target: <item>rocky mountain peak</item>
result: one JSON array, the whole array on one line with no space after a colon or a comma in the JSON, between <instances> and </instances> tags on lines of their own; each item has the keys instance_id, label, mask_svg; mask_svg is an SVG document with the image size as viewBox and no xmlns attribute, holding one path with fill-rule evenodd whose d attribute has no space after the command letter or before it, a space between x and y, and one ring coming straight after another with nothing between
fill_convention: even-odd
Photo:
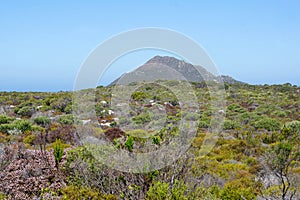
<instances>
[{"instance_id":1,"label":"rocky mountain peak","mask_svg":"<svg viewBox=\"0 0 300 200\"><path fill-rule=\"evenodd\" d=\"M224 82L235 83L242 83L237 81L229 76L216 76L211 73L201 66L197 66L174 57L168 56L161 56L157 55L149 60L143 65L139 67L135 70L129 73L123 75L123 81L127 83L134 79L138 75L143 74L143 76L138 78L140 80L149 78L148 75L153 77L162 78L162 74L169 72L167 68L173 69L179 73L186 80L193 82L202 82L205 80L210 81L214 81L223 80ZM168 79L176 78L176 76L172 76L165 78ZM116 83L120 79L116 79L112 84Z\"/></svg>"}]
</instances>

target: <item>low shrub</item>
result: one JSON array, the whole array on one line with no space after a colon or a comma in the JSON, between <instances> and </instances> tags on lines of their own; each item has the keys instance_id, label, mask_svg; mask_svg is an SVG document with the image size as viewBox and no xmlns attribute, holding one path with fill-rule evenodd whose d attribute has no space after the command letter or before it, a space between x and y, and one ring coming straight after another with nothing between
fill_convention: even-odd
<instances>
[{"instance_id":1,"label":"low shrub","mask_svg":"<svg viewBox=\"0 0 300 200\"><path fill-rule=\"evenodd\" d=\"M59 117L58 121L62 124L64 124L71 125L75 123L75 119L73 115L71 114L66 114L68 115L63 115Z\"/></svg>"},{"instance_id":2,"label":"low shrub","mask_svg":"<svg viewBox=\"0 0 300 200\"><path fill-rule=\"evenodd\" d=\"M210 126L207 122L203 121L199 121L198 124L198 128L209 128Z\"/></svg>"},{"instance_id":3,"label":"low shrub","mask_svg":"<svg viewBox=\"0 0 300 200\"><path fill-rule=\"evenodd\" d=\"M23 133L26 131L30 131L32 128L32 124L27 120L18 120L16 121L12 124L16 127L15 128L19 129Z\"/></svg>"},{"instance_id":4,"label":"low shrub","mask_svg":"<svg viewBox=\"0 0 300 200\"><path fill-rule=\"evenodd\" d=\"M39 117L34 118L34 122L38 125L45 126L50 124L51 122L51 120L47 117L43 116L39 116Z\"/></svg>"},{"instance_id":5,"label":"low shrub","mask_svg":"<svg viewBox=\"0 0 300 200\"><path fill-rule=\"evenodd\" d=\"M17 114L25 117L29 117L33 114L34 110L32 107L28 106L26 106L22 107L22 108L18 110Z\"/></svg>"},{"instance_id":6,"label":"low shrub","mask_svg":"<svg viewBox=\"0 0 300 200\"><path fill-rule=\"evenodd\" d=\"M23 141L25 144L29 144L32 145L34 140L35 140L35 135L31 135L33 134L26 136L23 140Z\"/></svg>"},{"instance_id":7,"label":"low shrub","mask_svg":"<svg viewBox=\"0 0 300 200\"><path fill-rule=\"evenodd\" d=\"M286 127L291 129L292 132L296 134L300 134L300 121L295 120L295 121L290 122L286 124Z\"/></svg>"},{"instance_id":8,"label":"low shrub","mask_svg":"<svg viewBox=\"0 0 300 200\"><path fill-rule=\"evenodd\" d=\"M13 121L13 118L3 115L0 115L0 124L7 124Z\"/></svg>"},{"instance_id":9,"label":"low shrub","mask_svg":"<svg viewBox=\"0 0 300 200\"><path fill-rule=\"evenodd\" d=\"M266 117L263 118L259 120L254 123L254 127L257 129L264 129L269 131L273 131L280 130L281 126L280 122L275 119L270 118Z\"/></svg>"},{"instance_id":10,"label":"low shrub","mask_svg":"<svg viewBox=\"0 0 300 200\"><path fill-rule=\"evenodd\" d=\"M231 120L225 120L223 126L224 130L232 130L240 127L240 124L239 126L238 122Z\"/></svg>"},{"instance_id":11,"label":"low shrub","mask_svg":"<svg viewBox=\"0 0 300 200\"><path fill-rule=\"evenodd\" d=\"M129 136L126 141L125 143L125 147L129 150L128 151L132 152L133 150L134 141L134 137L133 136Z\"/></svg>"},{"instance_id":12,"label":"low shrub","mask_svg":"<svg viewBox=\"0 0 300 200\"><path fill-rule=\"evenodd\" d=\"M61 191L63 195L63 199L67 200L72 199L83 199L96 200L100 199L105 200L117 200L117 197L113 195L109 194L103 194L100 192L96 190L87 187L71 186L73 185L69 186L68 186L62 189Z\"/></svg>"},{"instance_id":13,"label":"low shrub","mask_svg":"<svg viewBox=\"0 0 300 200\"><path fill-rule=\"evenodd\" d=\"M20 133L25 133L23 132L32 130L32 126L30 122L27 120L17 120L10 124L0 124L0 132L8 134L10 134L11 131L15 131L16 130L20 131Z\"/></svg>"}]
</instances>

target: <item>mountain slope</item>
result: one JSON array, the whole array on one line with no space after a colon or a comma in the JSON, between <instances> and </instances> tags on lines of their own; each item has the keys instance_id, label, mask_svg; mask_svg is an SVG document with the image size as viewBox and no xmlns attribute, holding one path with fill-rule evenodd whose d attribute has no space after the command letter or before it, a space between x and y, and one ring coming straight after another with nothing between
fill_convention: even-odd
<instances>
[{"instance_id":1,"label":"mountain slope","mask_svg":"<svg viewBox=\"0 0 300 200\"><path fill-rule=\"evenodd\" d=\"M217 81L221 79L223 82L232 83L230 84L239 83L243 83L236 80L229 76L216 76L211 73L204 68L200 66L195 66L182 60L177 59L173 57L165 56L155 56L149 60L144 64L133 71L128 73L123 74L123 75L111 83L110 85L119 84L127 84L131 82L147 81L162 80L186 80L192 82L201 82L205 80L212 81Z\"/></svg>"}]
</instances>

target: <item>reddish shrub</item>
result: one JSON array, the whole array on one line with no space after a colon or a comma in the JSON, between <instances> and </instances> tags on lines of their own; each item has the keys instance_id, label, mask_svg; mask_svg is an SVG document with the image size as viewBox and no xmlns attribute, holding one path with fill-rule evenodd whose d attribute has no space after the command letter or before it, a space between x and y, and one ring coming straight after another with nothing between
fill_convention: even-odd
<instances>
[{"instance_id":1,"label":"reddish shrub","mask_svg":"<svg viewBox=\"0 0 300 200\"><path fill-rule=\"evenodd\" d=\"M15 145L7 148L6 153L12 157L11 161L6 165L4 169L0 171L0 192L4 193L10 199L31 199L35 198L39 196L43 188L48 188L54 190L54 191L64 186L65 186L64 179L59 171L55 167L55 162L54 157L52 152L48 151L42 152L38 150L30 150Z\"/></svg>"},{"instance_id":2,"label":"reddish shrub","mask_svg":"<svg viewBox=\"0 0 300 200\"><path fill-rule=\"evenodd\" d=\"M109 128L111 129L107 129L104 134L105 134L106 138L110 140L112 142L113 142L115 138L119 138L125 135L125 132L123 131L119 128Z\"/></svg>"}]
</instances>

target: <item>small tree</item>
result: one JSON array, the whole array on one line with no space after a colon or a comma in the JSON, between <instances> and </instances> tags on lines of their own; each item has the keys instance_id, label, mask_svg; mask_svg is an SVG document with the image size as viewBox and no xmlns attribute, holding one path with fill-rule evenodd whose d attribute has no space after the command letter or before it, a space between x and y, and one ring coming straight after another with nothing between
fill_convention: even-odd
<instances>
[{"instance_id":1,"label":"small tree","mask_svg":"<svg viewBox=\"0 0 300 200\"><path fill-rule=\"evenodd\" d=\"M59 164L62 159L62 157L64 153L63 149L64 151L64 149L61 143L61 140L60 139L56 139L56 141L54 147L54 152L53 152L54 154L56 166L57 169L59 165Z\"/></svg>"},{"instance_id":2,"label":"small tree","mask_svg":"<svg viewBox=\"0 0 300 200\"><path fill-rule=\"evenodd\" d=\"M299 160L300 156L300 151L292 144L287 141L281 141L280 143L273 145L269 151L268 152L268 158L267 162L270 169L274 172L275 176L279 178L280 182L279 189L280 187L281 195L281 199L283 200L288 199L292 199L296 192L296 190L293 186L293 182L291 179L291 165L293 161L295 161Z\"/></svg>"}]
</instances>

